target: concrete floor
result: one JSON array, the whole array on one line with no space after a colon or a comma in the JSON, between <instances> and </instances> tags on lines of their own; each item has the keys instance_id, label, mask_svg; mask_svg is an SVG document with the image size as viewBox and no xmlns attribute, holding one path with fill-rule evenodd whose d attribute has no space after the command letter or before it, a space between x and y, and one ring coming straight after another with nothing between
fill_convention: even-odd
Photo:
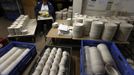
<instances>
[{"instance_id":1,"label":"concrete floor","mask_svg":"<svg viewBox=\"0 0 134 75\"><path fill-rule=\"evenodd\" d=\"M2 17L0 17L0 37L7 37L8 34L7 27L11 25L12 23L12 21L10 21Z\"/></svg>"}]
</instances>

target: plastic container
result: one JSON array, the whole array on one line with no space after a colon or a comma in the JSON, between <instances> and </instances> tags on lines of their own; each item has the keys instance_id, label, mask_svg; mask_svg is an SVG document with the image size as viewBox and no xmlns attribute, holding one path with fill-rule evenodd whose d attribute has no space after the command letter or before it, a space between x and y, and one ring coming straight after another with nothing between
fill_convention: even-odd
<instances>
[{"instance_id":1,"label":"plastic container","mask_svg":"<svg viewBox=\"0 0 134 75\"><path fill-rule=\"evenodd\" d=\"M109 42L99 41L83 40L85 41L81 41L81 45L80 56L81 54L80 59L80 67L81 75L87 75L87 73L85 71L85 64L84 66L85 62L84 64L85 60L84 56L85 58L84 50L84 46L96 46L101 43L102 43L106 44L110 51L111 55L112 55L114 60L115 60L117 66L121 74L122 75L133 75L134 73L134 72L127 62L123 56L120 52L116 45L114 44L116 43Z\"/></svg>"},{"instance_id":2,"label":"plastic container","mask_svg":"<svg viewBox=\"0 0 134 75\"><path fill-rule=\"evenodd\" d=\"M31 43L20 42L16 42L14 41L8 44L8 45L3 48L0 49L0 57L4 55L6 53L12 48L15 47L27 48L31 49L30 50L26 56L18 63L20 64L16 64L18 65L7 75L19 75L24 71L28 64L32 59L33 58L35 57L37 53L36 50L35 45Z\"/></svg>"}]
</instances>

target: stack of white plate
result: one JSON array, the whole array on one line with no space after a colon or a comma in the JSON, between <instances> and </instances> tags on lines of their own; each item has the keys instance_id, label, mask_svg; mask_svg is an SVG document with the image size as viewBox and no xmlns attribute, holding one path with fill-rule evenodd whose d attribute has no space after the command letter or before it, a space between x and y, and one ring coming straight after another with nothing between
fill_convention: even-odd
<instances>
[{"instance_id":1,"label":"stack of white plate","mask_svg":"<svg viewBox=\"0 0 134 75\"><path fill-rule=\"evenodd\" d=\"M117 29L117 25L113 23L106 23L104 29L102 36L102 40L104 40L111 41L113 38L115 34Z\"/></svg>"},{"instance_id":2,"label":"stack of white plate","mask_svg":"<svg viewBox=\"0 0 134 75\"><path fill-rule=\"evenodd\" d=\"M73 10L68 10L67 16L68 18L72 18L72 16Z\"/></svg>"},{"instance_id":3,"label":"stack of white plate","mask_svg":"<svg viewBox=\"0 0 134 75\"><path fill-rule=\"evenodd\" d=\"M64 12L60 11L57 11L56 14L56 18L57 20L61 20L62 18L62 13Z\"/></svg>"},{"instance_id":4,"label":"stack of white plate","mask_svg":"<svg viewBox=\"0 0 134 75\"><path fill-rule=\"evenodd\" d=\"M89 35L91 39L99 39L100 38L103 31L104 26L103 22L99 21L93 21L91 27Z\"/></svg>"},{"instance_id":5,"label":"stack of white plate","mask_svg":"<svg viewBox=\"0 0 134 75\"><path fill-rule=\"evenodd\" d=\"M101 55L96 47L90 47L89 50L90 55L89 53L90 57L90 59L92 71L94 74L95 75L105 75L105 69L103 61Z\"/></svg>"},{"instance_id":6,"label":"stack of white plate","mask_svg":"<svg viewBox=\"0 0 134 75\"><path fill-rule=\"evenodd\" d=\"M73 36L74 38L78 38L83 37L83 24L81 23L74 23L73 26Z\"/></svg>"},{"instance_id":7,"label":"stack of white plate","mask_svg":"<svg viewBox=\"0 0 134 75\"><path fill-rule=\"evenodd\" d=\"M121 23L119 28L117 32L116 39L119 41L127 41L128 38L133 28L133 25L131 24L125 23Z\"/></svg>"},{"instance_id":8,"label":"stack of white plate","mask_svg":"<svg viewBox=\"0 0 134 75\"><path fill-rule=\"evenodd\" d=\"M65 24L69 26L72 26L72 19L71 18L67 18L66 21L66 23Z\"/></svg>"},{"instance_id":9,"label":"stack of white plate","mask_svg":"<svg viewBox=\"0 0 134 75\"><path fill-rule=\"evenodd\" d=\"M67 19L67 12L63 12L62 19L65 20Z\"/></svg>"},{"instance_id":10,"label":"stack of white plate","mask_svg":"<svg viewBox=\"0 0 134 75\"><path fill-rule=\"evenodd\" d=\"M83 22L84 26L84 35L87 36L88 36L90 31L91 25L93 20L91 19L85 18Z\"/></svg>"}]
</instances>

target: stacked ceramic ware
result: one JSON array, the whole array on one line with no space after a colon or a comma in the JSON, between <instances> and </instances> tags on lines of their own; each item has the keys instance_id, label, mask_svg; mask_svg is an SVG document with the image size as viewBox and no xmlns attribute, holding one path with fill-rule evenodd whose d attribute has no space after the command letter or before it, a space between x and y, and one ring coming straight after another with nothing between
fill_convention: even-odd
<instances>
[{"instance_id":1,"label":"stacked ceramic ware","mask_svg":"<svg viewBox=\"0 0 134 75\"><path fill-rule=\"evenodd\" d=\"M56 47L52 48L52 50L49 48L46 49L45 52L41 58L38 64L35 69L35 70L32 75L65 75L66 71L67 67L66 69L66 65L69 55L70 54L66 51L63 51L62 48L54 48Z\"/></svg>"},{"instance_id":2,"label":"stacked ceramic ware","mask_svg":"<svg viewBox=\"0 0 134 75\"><path fill-rule=\"evenodd\" d=\"M85 36L88 36L90 31L92 22L94 20L87 18L85 18L83 22L84 26L84 31L83 31Z\"/></svg>"},{"instance_id":3,"label":"stacked ceramic ware","mask_svg":"<svg viewBox=\"0 0 134 75\"><path fill-rule=\"evenodd\" d=\"M103 31L104 26L103 22L99 21L93 21L91 27L90 31L89 36L91 39L99 39L100 38Z\"/></svg>"},{"instance_id":4,"label":"stacked ceramic ware","mask_svg":"<svg viewBox=\"0 0 134 75\"><path fill-rule=\"evenodd\" d=\"M113 59L111 54L110 53L109 49L108 48L105 44L98 44L97 47L93 46L94 47L90 46L85 46L84 48L85 52L86 66L86 71L88 75L107 75L105 74L112 75L120 75L120 74L116 66L116 64Z\"/></svg>"},{"instance_id":5,"label":"stacked ceramic ware","mask_svg":"<svg viewBox=\"0 0 134 75\"><path fill-rule=\"evenodd\" d=\"M66 21L66 23L65 24L69 26L72 26L72 19L71 18L67 18Z\"/></svg>"},{"instance_id":6,"label":"stacked ceramic ware","mask_svg":"<svg viewBox=\"0 0 134 75\"><path fill-rule=\"evenodd\" d=\"M72 16L73 10L71 6L67 9L68 8L64 8L64 9L60 11L56 11L56 19L59 20L66 20L68 18L72 18Z\"/></svg>"},{"instance_id":7,"label":"stacked ceramic ware","mask_svg":"<svg viewBox=\"0 0 134 75\"><path fill-rule=\"evenodd\" d=\"M64 12L60 11L57 11L56 14L56 19L61 20L62 18L62 13Z\"/></svg>"},{"instance_id":8,"label":"stacked ceramic ware","mask_svg":"<svg viewBox=\"0 0 134 75\"><path fill-rule=\"evenodd\" d=\"M118 30L116 37L117 40L122 41L127 41L128 38L133 28L133 25L131 24L125 23L121 23Z\"/></svg>"},{"instance_id":9,"label":"stacked ceramic ware","mask_svg":"<svg viewBox=\"0 0 134 75\"><path fill-rule=\"evenodd\" d=\"M88 37L89 35L89 39L96 39L100 40L99 39L107 41L117 40L118 41L127 41L128 38L133 28L133 25L128 23L127 22L126 18L122 17L124 18L113 17L109 17L99 16L101 17L94 16L80 15L82 14L75 13L73 16L72 20L72 24L75 25L78 23L84 24L83 25L83 26L81 30L82 33L83 31L83 36L81 37ZM74 25L73 27L75 27Z\"/></svg>"},{"instance_id":10,"label":"stacked ceramic ware","mask_svg":"<svg viewBox=\"0 0 134 75\"><path fill-rule=\"evenodd\" d=\"M113 38L115 34L117 29L117 25L114 23L106 23L104 27L104 30L102 36L102 40L107 40L111 41Z\"/></svg>"},{"instance_id":11,"label":"stacked ceramic ware","mask_svg":"<svg viewBox=\"0 0 134 75\"><path fill-rule=\"evenodd\" d=\"M21 60L27 55L30 50L31 49L26 48L28 49L24 49L17 47L13 47L12 49L5 54L0 58L0 75L9 75L10 72L15 68L18 63L20 63Z\"/></svg>"},{"instance_id":12,"label":"stacked ceramic ware","mask_svg":"<svg viewBox=\"0 0 134 75\"><path fill-rule=\"evenodd\" d=\"M27 15L21 15L15 20L17 21L13 22L11 26L7 28L10 35L24 35L28 33L29 32L25 29L27 24L29 21L29 16Z\"/></svg>"},{"instance_id":13,"label":"stacked ceramic ware","mask_svg":"<svg viewBox=\"0 0 134 75\"><path fill-rule=\"evenodd\" d=\"M79 38L83 36L83 24L81 23L74 23L73 26L73 37L75 38Z\"/></svg>"}]
</instances>

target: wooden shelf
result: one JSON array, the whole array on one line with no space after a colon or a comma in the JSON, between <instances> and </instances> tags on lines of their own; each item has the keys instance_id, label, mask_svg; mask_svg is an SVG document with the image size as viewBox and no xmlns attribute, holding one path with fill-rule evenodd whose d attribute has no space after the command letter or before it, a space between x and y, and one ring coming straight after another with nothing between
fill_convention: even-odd
<instances>
[{"instance_id":1,"label":"wooden shelf","mask_svg":"<svg viewBox=\"0 0 134 75\"><path fill-rule=\"evenodd\" d=\"M58 29L57 28L55 29L56 28L51 28L46 37L49 38L63 39L67 39L78 40L94 40L99 41L103 41L105 40L97 39L91 39L87 36L80 38L74 38L71 36L65 35L61 35L63 36L58 35ZM118 44L129 44L129 42L127 41L122 41L124 42L120 41L112 40L114 41L110 41L110 42L114 42Z\"/></svg>"}]
</instances>

